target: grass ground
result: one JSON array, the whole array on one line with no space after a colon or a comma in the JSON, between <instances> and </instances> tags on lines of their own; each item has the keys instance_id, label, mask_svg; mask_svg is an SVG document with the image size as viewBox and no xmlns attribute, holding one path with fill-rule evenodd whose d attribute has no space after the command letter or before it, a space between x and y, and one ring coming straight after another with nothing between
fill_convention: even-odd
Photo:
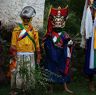
<instances>
[{"instance_id":1,"label":"grass ground","mask_svg":"<svg viewBox=\"0 0 96 95\"><path fill-rule=\"evenodd\" d=\"M88 88L88 80L83 76L79 75L69 84L69 88L74 91L74 94L71 94L74 95L96 95L96 78L95 79L95 84L94 82L95 86L95 91L93 92L91 92ZM54 92L51 94L50 95L72 95L68 93L67 93L63 91L63 86L59 85L56 85L54 89ZM0 95L8 95L8 94L10 90L10 88L8 84L7 85L1 86L0 89Z\"/></svg>"},{"instance_id":2,"label":"grass ground","mask_svg":"<svg viewBox=\"0 0 96 95\"><path fill-rule=\"evenodd\" d=\"M9 95L10 88L9 85L4 85L6 86L1 86L0 89L0 95Z\"/></svg>"},{"instance_id":3,"label":"grass ground","mask_svg":"<svg viewBox=\"0 0 96 95\"><path fill-rule=\"evenodd\" d=\"M72 95L96 95L96 78L94 83L95 84L95 91L93 92L88 89L88 80L85 78L84 77L78 77L78 79L75 80L69 84L69 88L75 93L73 94ZM68 93L63 91L63 89L61 91L59 87L55 89L54 93L52 95L71 95L71 94ZM63 87L62 87L63 88ZM59 88L59 89L58 88ZM58 90L57 89L58 89Z\"/></svg>"}]
</instances>

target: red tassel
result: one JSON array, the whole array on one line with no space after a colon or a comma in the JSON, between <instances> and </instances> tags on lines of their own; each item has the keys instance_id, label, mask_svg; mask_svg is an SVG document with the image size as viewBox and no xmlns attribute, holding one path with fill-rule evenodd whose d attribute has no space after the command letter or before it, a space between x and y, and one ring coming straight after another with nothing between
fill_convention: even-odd
<instances>
[{"instance_id":1,"label":"red tassel","mask_svg":"<svg viewBox=\"0 0 96 95\"><path fill-rule=\"evenodd\" d=\"M66 76L68 74L69 70L70 58L67 58L66 63L66 65L64 73Z\"/></svg>"}]
</instances>

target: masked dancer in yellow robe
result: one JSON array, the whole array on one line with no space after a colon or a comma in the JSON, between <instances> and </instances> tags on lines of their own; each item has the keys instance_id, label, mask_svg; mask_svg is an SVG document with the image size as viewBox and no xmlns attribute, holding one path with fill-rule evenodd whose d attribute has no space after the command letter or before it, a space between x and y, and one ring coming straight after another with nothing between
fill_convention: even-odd
<instances>
[{"instance_id":1,"label":"masked dancer in yellow robe","mask_svg":"<svg viewBox=\"0 0 96 95\"><path fill-rule=\"evenodd\" d=\"M20 22L17 27L15 27L12 33L11 45L10 50L11 54L13 55L13 59L16 59L16 61L15 63L14 60L13 60L12 61L11 59L11 64L12 62L13 61L13 63L17 65L13 65L14 66L16 67L14 68L10 67L12 68L11 71L11 87L14 91L14 88L19 88L21 89L24 84L25 80L26 82L26 78L25 77L29 78L28 79L27 81L29 81L32 77L33 76L30 71L35 69L35 63L39 64L40 62L40 51L39 42L38 31L35 29L34 28L31 23L33 17L35 16L36 12L34 8L30 6L25 6L27 7L24 7L20 14L20 16L22 20L22 25ZM26 67L25 68L27 71L27 76L23 77L22 79L22 73L20 75L20 69L21 71L22 72L22 67ZM35 53L37 57L35 59Z\"/></svg>"}]
</instances>

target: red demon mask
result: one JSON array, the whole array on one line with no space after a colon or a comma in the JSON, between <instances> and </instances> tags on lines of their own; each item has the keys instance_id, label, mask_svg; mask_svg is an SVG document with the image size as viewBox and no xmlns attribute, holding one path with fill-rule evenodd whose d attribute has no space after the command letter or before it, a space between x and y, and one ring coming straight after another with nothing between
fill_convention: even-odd
<instances>
[{"instance_id":1,"label":"red demon mask","mask_svg":"<svg viewBox=\"0 0 96 95\"><path fill-rule=\"evenodd\" d=\"M57 8L51 8L50 15L49 13L48 23L46 36L51 35L51 33L54 27L55 28L63 28L65 24L66 19L68 15L68 7L64 8L59 7Z\"/></svg>"},{"instance_id":2,"label":"red demon mask","mask_svg":"<svg viewBox=\"0 0 96 95\"><path fill-rule=\"evenodd\" d=\"M68 8L62 8L61 10L61 7L58 7L58 9L52 8L50 13L51 21L53 28L63 28L65 24L66 18L68 15Z\"/></svg>"}]
</instances>

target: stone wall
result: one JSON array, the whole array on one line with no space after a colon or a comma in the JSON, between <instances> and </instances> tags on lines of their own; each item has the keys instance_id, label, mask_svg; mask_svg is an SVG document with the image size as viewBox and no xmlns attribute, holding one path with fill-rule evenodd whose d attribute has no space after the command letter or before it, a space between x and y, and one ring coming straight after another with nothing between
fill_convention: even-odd
<instances>
[{"instance_id":1,"label":"stone wall","mask_svg":"<svg viewBox=\"0 0 96 95\"><path fill-rule=\"evenodd\" d=\"M40 28L42 28L43 24L44 9L45 0L0 0L0 19L3 25L5 25L10 26L16 24L17 22L21 22L21 20L19 16L20 13L22 9L26 6L33 6L31 7L35 8L36 12L36 16L34 17L32 22L33 26L34 26L39 29Z\"/></svg>"}]
</instances>

